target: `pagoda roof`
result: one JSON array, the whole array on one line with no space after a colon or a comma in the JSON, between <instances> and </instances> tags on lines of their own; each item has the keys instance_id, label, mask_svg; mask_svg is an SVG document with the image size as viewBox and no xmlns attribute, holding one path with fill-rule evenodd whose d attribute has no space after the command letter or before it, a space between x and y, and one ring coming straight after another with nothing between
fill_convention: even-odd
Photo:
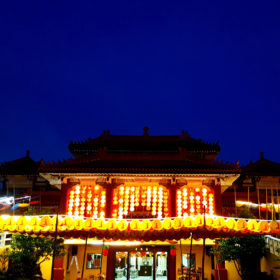
<instances>
[{"instance_id":1,"label":"pagoda roof","mask_svg":"<svg viewBox=\"0 0 280 280\"><path fill-rule=\"evenodd\" d=\"M225 163L221 161L212 161L180 159L178 157L169 159L165 158L161 159L160 158L154 159L128 159L116 160L111 158L106 160L106 157L100 158L86 156L57 162L48 163L42 162L40 168L40 172L69 173L114 173L141 174L145 173L150 174L192 174L190 173L199 174L236 174L241 172L238 163Z\"/></svg>"},{"instance_id":2,"label":"pagoda roof","mask_svg":"<svg viewBox=\"0 0 280 280\"><path fill-rule=\"evenodd\" d=\"M26 156L23 157L12 161L6 162L0 165L0 175L4 176L9 175L37 175L39 174L38 169L40 165L40 162L37 162L33 160L30 156L30 152L26 150Z\"/></svg>"},{"instance_id":3,"label":"pagoda roof","mask_svg":"<svg viewBox=\"0 0 280 280\"><path fill-rule=\"evenodd\" d=\"M261 155L260 159L255 162L251 162L247 165L242 168L242 175L261 176L280 176L280 164L266 159L263 157L263 153L261 153Z\"/></svg>"},{"instance_id":4,"label":"pagoda roof","mask_svg":"<svg viewBox=\"0 0 280 280\"><path fill-rule=\"evenodd\" d=\"M94 139L90 138L84 141L78 142L70 142L69 147L70 152L75 156L87 155L93 153L95 153L106 146L108 153L176 153L180 149L184 149L189 152L198 153L205 153L218 154L220 151L220 147L218 143L211 143L205 142L200 139L193 139L187 132L183 131L182 135L172 136L152 136L148 135L148 128L145 127L143 136L119 135L111 135L109 131L105 131L102 135Z\"/></svg>"}]
</instances>

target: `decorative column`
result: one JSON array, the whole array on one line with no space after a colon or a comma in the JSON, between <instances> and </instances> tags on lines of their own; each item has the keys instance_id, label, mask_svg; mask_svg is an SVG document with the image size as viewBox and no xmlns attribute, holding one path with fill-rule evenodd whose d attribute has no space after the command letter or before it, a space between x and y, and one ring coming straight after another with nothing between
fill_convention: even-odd
<instances>
[{"instance_id":1,"label":"decorative column","mask_svg":"<svg viewBox=\"0 0 280 280\"><path fill-rule=\"evenodd\" d=\"M214 192L215 206L215 210L214 214L217 215L222 215L222 209L221 192L221 186L220 182L216 182L216 184L214 181L213 185L214 183Z\"/></svg>"},{"instance_id":2,"label":"decorative column","mask_svg":"<svg viewBox=\"0 0 280 280\"><path fill-rule=\"evenodd\" d=\"M169 278L167 279L172 280L176 280L176 248L173 248L173 246L170 246L169 256L168 259L168 264L167 262L168 266L167 265L168 269L168 272ZM174 252L175 250L175 254L174 256Z\"/></svg>"},{"instance_id":3,"label":"decorative column","mask_svg":"<svg viewBox=\"0 0 280 280\"><path fill-rule=\"evenodd\" d=\"M55 257L54 264L54 268L53 279L56 280L63 280L64 278L64 274L63 261L63 257Z\"/></svg>"},{"instance_id":4,"label":"decorative column","mask_svg":"<svg viewBox=\"0 0 280 280\"><path fill-rule=\"evenodd\" d=\"M115 272L115 251L111 248L109 248L107 259L107 264L106 279L114 279L115 277L114 278Z\"/></svg>"},{"instance_id":5,"label":"decorative column","mask_svg":"<svg viewBox=\"0 0 280 280\"><path fill-rule=\"evenodd\" d=\"M113 187L114 187L111 180L107 180L105 187L106 185L106 207L105 218L111 218L112 216L112 211L113 195Z\"/></svg>"},{"instance_id":6,"label":"decorative column","mask_svg":"<svg viewBox=\"0 0 280 280\"><path fill-rule=\"evenodd\" d=\"M169 212L171 217L176 217L177 215L177 210L176 195L177 189L176 178L172 179L171 184L169 186L170 202Z\"/></svg>"}]
</instances>

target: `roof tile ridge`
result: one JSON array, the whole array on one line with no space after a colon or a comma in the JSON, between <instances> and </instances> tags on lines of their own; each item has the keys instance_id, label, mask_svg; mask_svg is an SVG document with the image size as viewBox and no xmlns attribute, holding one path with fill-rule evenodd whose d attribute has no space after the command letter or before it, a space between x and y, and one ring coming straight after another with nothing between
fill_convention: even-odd
<instances>
[{"instance_id":1,"label":"roof tile ridge","mask_svg":"<svg viewBox=\"0 0 280 280\"><path fill-rule=\"evenodd\" d=\"M234 167L238 169L240 169L239 163L241 162L239 160L234 163L235 162L230 162L228 161L224 162L224 160L221 160L217 159L214 161L214 165L216 165L218 167L231 167L235 168Z\"/></svg>"}]
</instances>

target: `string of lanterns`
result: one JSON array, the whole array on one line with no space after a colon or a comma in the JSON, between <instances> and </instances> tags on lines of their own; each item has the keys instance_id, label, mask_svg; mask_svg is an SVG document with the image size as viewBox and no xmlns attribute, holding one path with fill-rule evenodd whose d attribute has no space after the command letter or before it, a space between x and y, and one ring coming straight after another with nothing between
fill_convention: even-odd
<instances>
[{"instance_id":1,"label":"string of lanterns","mask_svg":"<svg viewBox=\"0 0 280 280\"><path fill-rule=\"evenodd\" d=\"M101 218L105 218L106 195L106 191L102 187L98 185L94 186L88 185L90 186L83 186L77 185L70 190L69 193L67 205L67 214L71 216L72 215L86 217Z\"/></svg>"},{"instance_id":2,"label":"string of lanterns","mask_svg":"<svg viewBox=\"0 0 280 280\"><path fill-rule=\"evenodd\" d=\"M264 211L275 212L280 213L280 204L276 204L268 203L267 204L263 203L259 204L245 201L236 201L236 206L238 207L242 207L244 206L249 207L253 209L261 209L259 210Z\"/></svg>"},{"instance_id":3,"label":"string of lanterns","mask_svg":"<svg viewBox=\"0 0 280 280\"><path fill-rule=\"evenodd\" d=\"M213 215L214 213L214 195L212 190L210 191L205 187L200 187L194 188L185 186L177 190L177 216L180 217L186 217L190 215L198 215L202 214L203 210L203 206L205 206L205 210L207 214Z\"/></svg>"},{"instance_id":4,"label":"string of lanterns","mask_svg":"<svg viewBox=\"0 0 280 280\"><path fill-rule=\"evenodd\" d=\"M168 191L165 187L158 185L122 185L114 190L113 197L113 211L112 216L119 219L128 218L135 217L133 218L149 217L158 218L167 217L169 216L168 203Z\"/></svg>"},{"instance_id":5,"label":"string of lanterns","mask_svg":"<svg viewBox=\"0 0 280 280\"><path fill-rule=\"evenodd\" d=\"M163 186L155 184L156 185L127 184L117 187L113 192L113 202L112 217L116 219L131 218L155 218L162 219L170 216L169 209L169 190ZM71 216L92 217L96 219L105 217L106 197L106 191L100 185L91 186L77 185L69 191L67 203L67 214ZM212 215L214 214L214 196L213 191L204 186L195 188L185 186L177 190L177 217L186 217L190 215L198 215L202 214L205 205L206 213Z\"/></svg>"},{"instance_id":6,"label":"string of lanterns","mask_svg":"<svg viewBox=\"0 0 280 280\"><path fill-rule=\"evenodd\" d=\"M161 240L162 238L179 240L183 236L187 236L186 233L191 231L193 232L197 231L204 232L209 236L215 238L229 234L253 235L260 234L271 234L280 233L280 223L276 221L254 220L237 219L212 216L207 216L205 227L204 224L204 219L202 215L192 217L180 218L151 219L135 220L116 220L112 219L106 220L100 218L96 219L89 218L85 219L79 218L72 218L68 216L58 216L58 224L57 228L59 235L76 236L77 234L81 236L89 234L92 237L97 237L127 239L134 237L138 237L144 240ZM42 235L51 235L55 232L56 216L3 216L0 216L0 230L4 231Z\"/></svg>"}]
</instances>

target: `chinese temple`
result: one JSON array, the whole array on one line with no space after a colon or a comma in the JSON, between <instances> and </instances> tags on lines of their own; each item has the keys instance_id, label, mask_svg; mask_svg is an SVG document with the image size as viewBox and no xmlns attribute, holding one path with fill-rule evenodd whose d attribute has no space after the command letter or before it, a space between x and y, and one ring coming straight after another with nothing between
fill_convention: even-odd
<instances>
[{"instance_id":1,"label":"chinese temple","mask_svg":"<svg viewBox=\"0 0 280 280\"><path fill-rule=\"evenodd\" d=\"M278 200L279 166L261 157L260 162L251 163L242 170L237 163L230 163L217 160L220 150L219 143L210 143L191 137L185 130L179 136L151 136L146 126L141 136L111 135L107 129L100 137L80 142L71 142L68 147L74 158L67 160L49 163L42 162L33 173L39 174L41 179L59 192L59 200L54 196L58 208L52 215L36 216L7 216L0 219L0 230L47 236L62 236L69 251L61 263L55 265L55 279L97 279L103 275L108 279L125 280L135 279L142 280L176 280L182 275L189 275L189 279L235 279L227 275L226 267L209 254L209 250L214 246L216 238L280 233L280 225L274 218L279 214L277 210ZM242 207L248 208L253 200L258 206L255 211L259 220L251 220L232 218L237 216ZM266 164L270 173L264 173L260 177L260 171ZM265 212L260 210L263 200L266 204ZM272 164L276 171L271 171Z\"/></svg>"},{"instance_id":2,"label":"chinese temple","mask_svg":"<svg viewBox=\"0 0 280 280\"><path fill-rule=\"evenodd\" d=\"M139 136L131 136L111 135L109 131L105 131L100 137L80 142L70 142L69 149L75 158L66 161L55 163L43 163L41 167L41 175L52 183L52 180L61 190L60 213L71 216L88 217L101 223L95 230L82 232L76 237L90 237L97 240L92 240L92 245L101 241L108 245L108 256L102 256L102 273L106 274L106 279L117 279L121 280L134 278L147 279L176 279L183 269L194 268L198 276L202 269L202 239L205 233L203 229L203 208L208 216L221 214L221 195L236 180L240 173L239 164L230 164L217 161L220 148L219 143L208 143L193 138L184 130L180 136L150 136L148 128L144 128L143 135ZM95 252L102 252L101 243L87 247L86 257L91 256L96 257ZM205 256L206 264L205 277L211 279L211 257ZM212 239L207 239L206 243L207 249L214 244L215 230L209 230L208 235ZM82 263L83 249L84 245L78 245L77 259ZM191 232L195 238L191 254L189 239ZM107 230L102 230L102 218L108 219ZM185 220L189 222L189 227L182 230L181 222ZM93 270L86 269L84 276L96 275ZM72 270L70 277L77 272ZM198 217L196 221L191 217ZM73 239L73 246L77 245ZM93 263L100 260L93 259ZM216 266L212 265L213 271Z\"/></svg>"}]
</instances>

